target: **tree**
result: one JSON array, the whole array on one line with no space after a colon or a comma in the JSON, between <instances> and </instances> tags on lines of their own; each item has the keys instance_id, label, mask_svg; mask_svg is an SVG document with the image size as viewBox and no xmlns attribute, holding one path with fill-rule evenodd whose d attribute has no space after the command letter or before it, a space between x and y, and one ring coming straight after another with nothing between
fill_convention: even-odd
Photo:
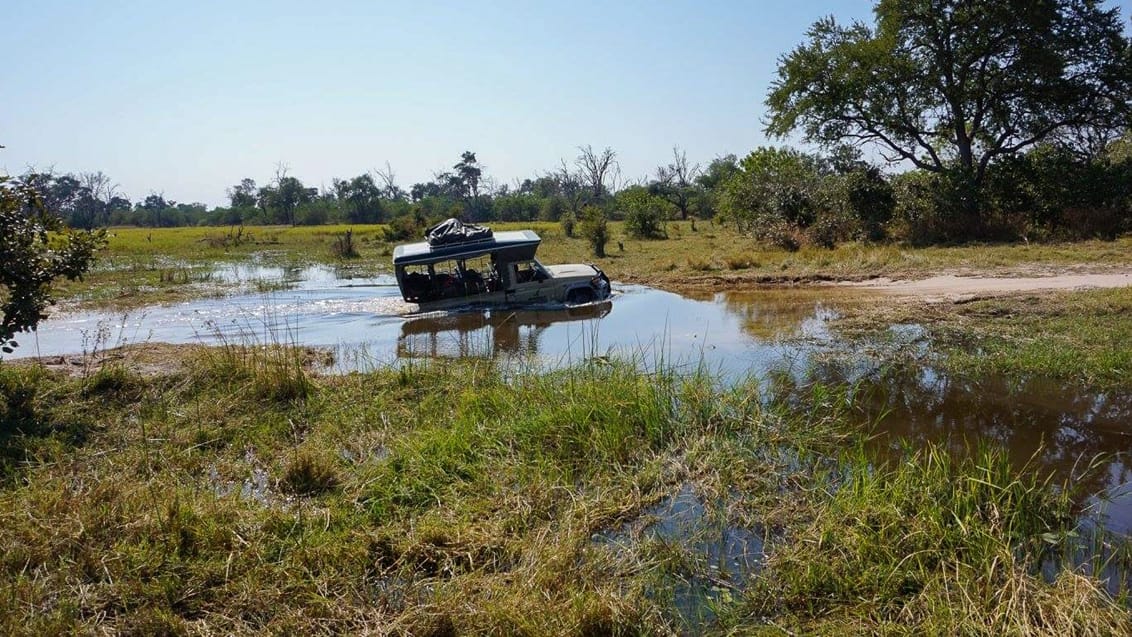
<instances>
[{"instance_id":1,"label":"tree","mask_svg":"<svg viewBox=\"0 0 1132 637\"><path fill-rule=\"evenodd\" d=\"M39 192L31 186L0 177L0 284L3 288L0 305L3 317L0 323L0 350L9 354L17 344L13 339L15 333L34 329L46 316L46 308L53 303L49 285L57 278L80 279L93 263L95 251L105 244L105 232L77 232L64 227L60 218L55 212L47 209Z\"/></svg>"},{"instance_id":2,"label":"tree","mask_svg":"<svg viewBox=\"0 0 1132 637\"><path fill-rule=\"evenodd\" d=\"M583 176L580 171L570 169L563 159L559 170L552 176L558 184L558 189L564 200L568 204L570 212L577 218L586 192L586 188L583 182Z\"/></svg>"},{"instance_id":3,"label":"tree","mask_svg":"<svg viewBox=\"0 0 1132 637\"><path fill-rule=\"evenodd\" d=\"M376 176L375 182L379 180L382 185L381 190L382 197L392 201L403 201L409 195L396 184L396 176L388 160L385 164L384 169L375 169L371 172Z\"/></svg>"},{"instance_id":4,"label":"tree","mask_svg":"<svg viewBox=\"0 0 1132 637\"><path fill-rule=\"evenodd\" d=\"M353 223L380 223L383 219L383 208L381 200L381 189L375 182L372 176L367 173L349 180L334 179L333 184L335 193L340 204L345 207L347 221Z\"/></svg>"},{"instance_id":5,"label":"tree","mask_svg":"<svg viewBox=\"0 0 1132 637\"><path fill-rule=\"evenodd\" d=\"M765 238L785 227L806 228L816 219L821 181L820 163L817 158L789 148L780 149L763 147L755 150L740 162L738 171L725 185L721 199L721 215L726 220L734 222L741 231L748 231L761 238Z\"/></svg>"},{"instance_id":6,"label":"tree","mask_svg":"<svg viewBox=\"0 0 1132 637\"><path fill-rule=\"evenodd\" d=\"M306 188L299 179L288 175L289 169L284 163L277 164L275 177L271 185L260 189L258 195L258 203L265 213L269 210L275 211L276 222L294 226L296 222L296 211L300 205L311 202L317 194L317 189Z\"/></svg>"},{"instance_id":7,"label":"tree","mask_svg":"<svg viewBox=\"0 0 1132 637\"><path fill-rule=\"evenodd\" d=\"M144 211L144 224L155 227L163 227L166 225L173 225L169 221L168 211L175 206L176 201L168 201L164 198L163 193L151 193L137 206L139 210Z\"/></svg>"},{"instance_id":8,"label":"tree","mask_svg":"<svg viewBox=\"0 0 1132 637\"><path fill-rule=\"evenodd\" d=\"M482 174L482 168L477 161L475 153L466 151L461 154L461 160L452 167L456 172L454 176L462 197L475 201L479 199L479 185Z\"/></svg>"},{"instance_id":9,"label":"tree","mask_svg":"<svg viewBox=\"0 0 1132 637\"><path fill-rule=\"evenodd\" d=\"M1049 140L1080 146L1095 138L1111 139L1127 126L1132 103L1132 44L1123 34L1118 9L1103 10L1097 0L1004 0L1000 2L974 2L962 0L879 0L873 28L859 22L845 27L828 17L816 22L807 33L808 41L782 57L767 99L770 115L767 132L781 137L800 129L807 140L827 144L850 142L875 145L889 162L907 162L932 173L953 173L964 212L978 219L978 192L991 161Z\"/></svg>"},{"instance_id":10,"label":"tree","mask_svg":"<svg viewBox=\"0 0 1132 637\"><path fill-rule=\"evenodd\" d=\"M235 209L255 208L256 204L256 199L257 187L255 181L250 178L243 178L240 183L228 189L227 193L230 201L230 206Z\"/></svg>"},{"instance_id":11,"label":"tree","mask_svg":"<svg viewBox=\"0 0 1132 637\"><path fill-rule=\"evenodd\" d=\"M656 171L656 178L650 188L651 192L674 206L679 211L681 220L686 220L689 214L689 210L696 199L700 189L695 180L700 172L700 164L689 165L685 152L674 146L673 151L673 161L665 166L659 166Z\"/></svg>"},{"instance_id":12,"label":"tree","mask_svg":"<svg viewBox=\"0 0 1132 637\"><path fill-rule=\"evenodd\" d=\"M614 182L618 174L619 166L616 160L616 154L611 148L607 147L599 153L593 150L592 146L588 145L579 148L580 153L575 162L582 180L588 188L592 203L596 204L601 202L607 194L614 189Z\"/></svg>"},{"instance_id":13,"label":"tree","mask_svg":"<svg viewBox=\"0 0 1132 637\"><path fill-rule=\"evenodd\" d=\"M716 213L725 184L739 171L738 160L733 153L722 157L718 157L710 162L705 170L700 173L695 179L696 183L702 190L702 199L700 209L701 213L711 217Z\"/></svg>"}]
</instances>

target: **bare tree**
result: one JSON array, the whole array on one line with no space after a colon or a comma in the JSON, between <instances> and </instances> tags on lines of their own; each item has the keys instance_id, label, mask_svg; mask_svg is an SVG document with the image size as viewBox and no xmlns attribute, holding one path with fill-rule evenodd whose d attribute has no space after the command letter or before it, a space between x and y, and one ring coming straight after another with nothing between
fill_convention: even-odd
<instances>
[{"instance_id":1,"label":"bare tree","mask_svg":"<svg viewBox=\"0 0 1132 637\"><path fill-rule=\"evenodd\" d=\"M86 196L79 199L76 203L72 221L82 227L91 228L107 224L109 220L109 209L113 200L120 195L119 185L112 182L109 176L102 172L92 172L80 173L78 180L79 185Z\"/></svg>"},{"instance_id":2,"label":"bare tree","mask_svg":"<svg viewBox=\"0 0 1132 637\"><path fill-rule=\"evenodd\" d=\"M594 202L599 202L607 192L612 192L620 173L620 167L616 160L616 154L609 146L599 153L593 150L591 144L578 148L580 153L575 162L583 180L589 189Z\"/></svg>"},{"instance_id":3,"label":"bare tree","mask_svg":"<svg viewBox=\"0 0 1132 637\"><path fill-rule=\"evenodd\" d=\"M687 219L692 200L696 190L695 181L702 171L699 164L689 165L685 152L677 146L673 146L673 161L665 166L659 166L656 171L656 177L653 187L654 193L665 199L679 210L682 220Z\"/></svg>"},{"instance_id":4,"label":"bare tree","mask_svg":"<svg viewBox=\"0 0 1132 637\"><path fill-rule=\"evenodd\" d=\"M120 185L113 183L109 176L100 171L92 173L81 173L79 178L80 184L90 192L93 198L103 203L109 203L112 199L120 194Z\"/></svg>"},{"instance_id":5,"label":"bare tree","mask_svg":"<svg viewBox=\"0 0 1132 637\"><path fill-rule=\"evenodd\" d=\"M386 160L384 169L380 168L373 169L372 172L375 177L375 181L381 181L383 194L387 199L396 200L400 200L405 199L406 193L396 183L396 176L389 162Z\"/></svg>"},{"instance_id":6,"label":"bare tree","mask_svg":"<svg viewBox=\"0 0 1132 637\"><path fill-rule=\"evenodd\" d=\"M569 205L571 212L577 217L585 192L583 176L579 170L571 170L564 160L561 160L561 165L559 169L550 175L557 183L560 192Z\"/></svg>"}]
</instances>

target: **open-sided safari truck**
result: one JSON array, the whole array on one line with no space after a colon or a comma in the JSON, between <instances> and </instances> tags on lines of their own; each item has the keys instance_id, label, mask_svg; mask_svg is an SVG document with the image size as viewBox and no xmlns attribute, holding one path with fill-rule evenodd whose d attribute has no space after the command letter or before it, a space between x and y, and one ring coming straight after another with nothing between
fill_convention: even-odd
<instances>
[{"instance_id":1,"label":"open-sided safari truck","mask_svg":"<svg viewBox=\"0 0 1132 637\"><path fill-rule=\"evenodd\" d=\"M532 230L495 232L488 228L464 223L450 219L427 230L427 241L397 246L393 254L393 263L399 287L404 300L418 304L421 311L441 310L470 305L582 304L610 297L610 285L607 276L593 264L577 264L544 266L534 257L541 240Z\"/></svg>"}]
</instances>

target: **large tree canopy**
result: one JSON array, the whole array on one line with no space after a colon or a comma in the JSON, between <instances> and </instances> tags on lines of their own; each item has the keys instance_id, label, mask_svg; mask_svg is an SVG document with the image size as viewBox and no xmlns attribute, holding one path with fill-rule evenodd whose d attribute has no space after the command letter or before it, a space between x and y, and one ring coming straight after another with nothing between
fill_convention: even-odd
<instances>
[{"instance_id":1,"label":"large tree canopy","mask_svg":"<svg viewBox=\"0 0 1132 637\"><path fill-rule=\"evenodd\" d=\"M1132 107L1132 46L1123 32L1119 12L1091 0L882 0L875 6L875 25L839 26L831 17L817 21L807 33L808 41L779 59L778 77L768 93L768 132L779 137L800 129L808 140L827 144L851 142L876 144L889 162L905 161L935 173L958 167L967 182L978 186L992 160L1042 142L1055 141L1088 150L1118 137L1127 128Z\"/></svg>"}]
</instances>

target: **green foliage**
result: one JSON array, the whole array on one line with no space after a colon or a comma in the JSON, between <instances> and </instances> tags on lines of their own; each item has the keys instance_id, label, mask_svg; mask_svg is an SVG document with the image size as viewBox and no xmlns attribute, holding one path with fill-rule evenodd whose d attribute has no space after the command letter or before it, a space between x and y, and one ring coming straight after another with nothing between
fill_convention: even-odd
<instances>
[{"instance_id":1,"label":"green foliage","mask_svg":"<svg viewBox=\"0 0 1132 637\"><path fill-rule=\"evenodd\" d=\"M493 218L504 222L517 221L532 221L540 217L540 202L534 195L526 194L509 194L495 197L493 201Z\"/></svg>"},{"instance_id":2,"label":"green foliage","mask_svg":"<svg viewBox=\"0 0 1132 637\"><path fill-rule=\"evenodd\" d=\"M989 209L1003 219L1016 225L1016 234L1030 235L1045 233L1052 237L1074 239L1093 238L1114 239L1119 233L1132 229L1132 160L1111 159L1111 155L1090 159L1083 159L1066 151L1052 146L1039 146L1031 152L1004 159L990 168L983 197Z\"/></svg>"},{"instance_id":3,"label":"green foliage","mask_svg":"<svg viewBox=\"0 0 1132 637\"><path fill-rule=\"evenodd\" d=\"M345 220L351 223L381 223L384 219L383 194L371 175L367 173L349 180L334 180L333 185L336 197L345 211Z\"/></svg>"},{"instance_id":4,"label":"green foliage","mask_svg":"<svg viewBox=\"0 0 1132 637\"><path fill-rule=\"evenodd\" d=\"M0 349L8 353L16 344L11 338L18 332L34 329L46 315L46 309L53 301L50 286L57 278L80 280L93 263L96 251L106 244L105 231L83 232L66 229L57 215L46 208L40 194L34 187L0 178L0 292L0 310L4 314L0 326Z\"/></svg>"},{"instance_id":5,"label":"green foliage","mask_svg":"<svg viewBox=\"0 0 1132 637\"><path fill-rule=\"evenodd\" d=\"M421 216L413 214L395 218L388 225L385 232L385 240L391 242L400 242L414 240L422 238L427 227L427 221Z\"/></svg>"},{"instance_id":6,"label":"green foliage","mask_svg":"<svg viewBox=\"0 0 1132 637\"><path fill-rule=\"evenodd\" d=\"M762 147L752 152L740 162L739 170L724 184L720 205L720 216L722 220L734 223L739 230L787 247L779 240L795 230L809 226L817 217L820 205L820 167L816 158L794 150Z\"/></svg>"},{"instance_id":7,"label":"green foliage","mask_svg":"<svg viewBox=\"0 0 1132 637\"><path fill-rule=\"evenodd\" d=\"M564 236L571 238L574 236L575 228L577 221L572 212L567 212L560 218L560 223Z\"/></svg>"},{"instance_id":8,"label":"green foliage","mask_svg":"<svg viewBox=\"0 0 1132 637\"><path fill-rule=\"evenodd\" d=\"M894 215L896 202L893 189L890 183L874 166L860 165L840 175L835 186L837 193L834 198L843 206L843 210L859 222L866 238L875 241L885 239L887 232L886 227Z\"/></svg>"},{"instance_id":9,"label":"green foliage","mask_svg":"<svg viewBox=\"0 0 1132 637\"><path fill-rule=\"evenodd\" d=\"M651 194L647 188L640 186L633 186L618 193L615 202L622 214L625 223L624 227L626 232L630 237L638 239L662 239L667 237L664 227L666 201Z\"/></svg>"},{"instance_id":10,"label":"green foliage","mask_svg":"<svg viewBox=\"0 0 1132 637\"><path fill-rule=\"evenodd\" d=\"M800 129L807 140L832 145L846 141L875 144L889 157L947 177L950 192L959 195L957 207L947 211L969 235L980 231L979 192L990 163L1046 140L1055 140L1082 151L1097 153L1091 142L1124 130L1132 98L1132 46L1123 31L1118 10L1106 10L1097 3L1076 1L971 3L954 0L880 0L875 7L876 25L838 25L831 17L817 21L807 33L807 41L781 59L767 102L771 115L767 132L781 137Z\"/></svg>"},{"instance_id":11,"label":"green foliage","mask_svg":"<svg viewBox=\"0 0 1132 637\"><path fill-rule=\"evenodd\" d=\"M601 258L605 257L605 246L610 238L607 218L604 210L596 206L587 206L582 211L582 215L579 225L580 235L588 241L595 257Z\"/></svg>"}]
</instances>

